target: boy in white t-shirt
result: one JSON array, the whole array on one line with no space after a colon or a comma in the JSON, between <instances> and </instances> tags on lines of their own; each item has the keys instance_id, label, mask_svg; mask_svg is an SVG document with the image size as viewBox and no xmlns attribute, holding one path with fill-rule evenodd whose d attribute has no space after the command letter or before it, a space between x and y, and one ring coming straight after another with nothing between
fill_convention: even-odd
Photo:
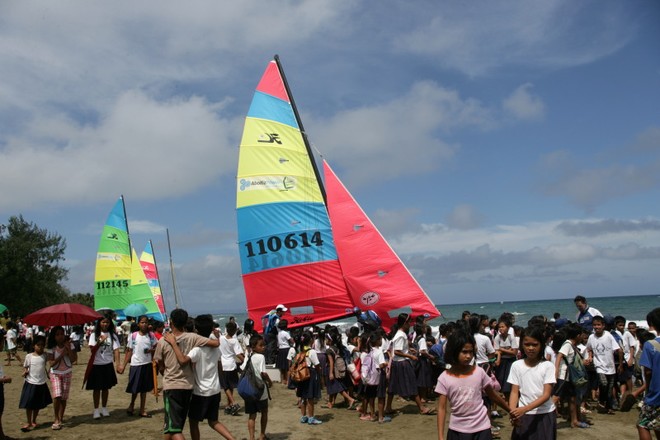
<instances>
[{"instance_id":1,"label":"boy in white t-shirt","mask_svg":"<svg viewBox=\"0 0 660 440\"><path fill-rule=\"evenodd\" d=\"M248 367L247 362L249 358L257 378L261 378L265 384L264 390L259 401L245 401L245 413L249 415L248 424L249 440L255 440L256 422L257 413L261 413L260 424L260 433L259 440L266 439L266 431L268 419L268 406L269 394L268 390L273 384L269 376L266 371L266 362L264 354L266 350L266 345L263 337L258 334L253 334L250 338L249 343L252 353L251 357L245 359L241 369L245 370Z\"/></svg>"},{"instance_id":2,"label":"boy in white t-shirt","mask_svg":"<svg viewBox=\"0 0 660 440\"><path fill-rule=\"evenodd\" d=\"M604 331L605 327L605 322L603 316L594 316L592 322L594 333L590 335L587 344L587 349L590 357L585 361L585 365L593 364L596 370L598 376L599 390L599 411L605 413L614 414L612 407L613 400L612 395L613 386L617 371L615 367L614 355L619 357L619 364L621 367L623 358L622 351L611 333Z\"/></svg>"},{"instance_id":3,"label":"boy in white t-shirt","mask_svg":"<svg viewBox=\"0 0 660 440\"><path fill-rule=\"evenodd\" d=\"M16 359L19 363L23 362L17 352L17 337L16 324L10 321L6 323L5 345L5 349L7 353L6 366L11 366L11 360Z\"/></svg>"},{"instance_id":4,"label":"boy in white t-shirt","mask_svg":"<svg viewBox=\"0 0 660 440\"><path fill-rule=\"evenodd\" d=\"M220 335L220 348L222 372L220 375L220 382L221 386L224 390L228 400L228 403L225 409L226 414L236 415L240 409L240 405L235 402L234 395L234 390L237 386L238 382L238 370L237 359L241 364L244 360L244 356L242 348L239 341L234 337L237 330L237 326L235 322L228 322L226 326L226 335Z\"/></svg>"},{"instance_id":5,"label":"boy in white t-shirt","mask_svg":"<svg viewBox=\"0 0 660 440\"><path fill-rule=\"evenodd\" d=\"M190 423L190 433L193 440L200 440L199 422L207 419L208 425L226 439L233 440L234 438L228 429L218 419L221 389L218 375L220 352L216 347L193 347L188 354L184 355L176 344L172 344L178 362L182 365L192 362L194 367L195 377L193 392L188 415ZM211 314L197 316L194 321L196 331L200 336L209 337L213 330L214 321Z\"/></svg>"}]
</instances>

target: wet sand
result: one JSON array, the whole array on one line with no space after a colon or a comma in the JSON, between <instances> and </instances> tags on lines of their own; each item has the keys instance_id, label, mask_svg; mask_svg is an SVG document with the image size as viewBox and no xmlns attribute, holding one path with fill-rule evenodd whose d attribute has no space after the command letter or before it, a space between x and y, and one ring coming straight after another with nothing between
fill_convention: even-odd
<instances>
[{"instance_id":1,"label":"wet sand","mask_svg":"<svg viewBox=\"0 0 660 440\"><path fill-rule=\"evenodd\" d=\"M119 384L111 390L108 407L112 416L92 420L92 391L81 390L82 376L90 352L86 347L79 355L80 363L74 367L74 379L63 428L59 431L51 430L53 405L41 411L38 420L39 426L33 432L23 433L19 429L25 421L25 411L17 409L23 382L20 365L14 361L10 367L4 367L5 374L13 378L13 383L5 385L5 410L2 418L5 434L13 438L26 439L67 439L74 440L112 438L162 439L163 410L162 401L150 394L147 399L147 411L154 416L150 419L127 415L125 410L130 402L130 395L124 392L128 379L128 371L118 376ZM405 440L412 439L437 439L436 417L418 415L414 403L395 399L393 407L401 412L391 423L383 424L359 420L358 413L339 406L333 409L322 409L319 402L316 406L316 416L325 423L317 426L299 424L300 415L294 392L276 382L271 393L273 398L269 405L269 419L267 433L270 439L281 440L313 439L338 440L372 438ZM614 415L591 414L594 425L588 429L571 429L569 423L559 418L558 438L582 440L591 439L638 439L635 423L638 415L637 408L627 413L618 412ZM247 439L247 416L241 411L239 416L226 416L221 408L220 419L237 439ZM222 438L204 423L200 425L201 439ZM511 428L507 419L498 419L503 439L510 438ZM183 433L189 438L188 425ZM223 394L222 408L226 401Z\"/></svg>"}]
</instances>

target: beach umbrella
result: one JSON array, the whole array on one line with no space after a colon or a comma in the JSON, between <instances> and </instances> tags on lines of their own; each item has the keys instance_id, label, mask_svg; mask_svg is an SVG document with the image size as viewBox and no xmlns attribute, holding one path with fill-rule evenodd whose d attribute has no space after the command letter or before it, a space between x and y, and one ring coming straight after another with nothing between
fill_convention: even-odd
<instances>
[{"instance_id":1,"label":"beach umbrella","mask_svg":"<svg viewBox=\"0 0 660 440\"><path fill-rule=\"evenodd\" d=\"M24 317L23 321L32 325L48 326L63 325L79 325L102 318L100 314L91 308L81 304L75 303L64 303L43 308Z\"/></svg>"},{"instance_id":2,"label":"beach umbrella","mask_svg":"<svg viewBox=\"0 0 660 440\"><path fill-rule=\"evenodd\" d=\"M128 316L135 317L146 314L147 310L147 308L144 304L138 303L134 303L129 305L123 310L125 315L128 317Z\"/></svg>"},{"instance_id":3,"label":"beach umbrella","mask_svg":"<svg viewBox=\"0 0 660 440\"><path fill-rule=\"evenodd\" d=\"M6 305L0 304L0 305L0 313L4 313L4 312L9 309L5 306Z\"/></svg>"}]
</instances>

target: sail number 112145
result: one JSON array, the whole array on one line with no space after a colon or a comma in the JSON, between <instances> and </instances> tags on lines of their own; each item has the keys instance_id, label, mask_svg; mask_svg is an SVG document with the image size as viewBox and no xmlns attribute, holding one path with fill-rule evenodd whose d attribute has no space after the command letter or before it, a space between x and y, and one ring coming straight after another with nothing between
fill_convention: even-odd
<instances>
[{"instance_id":1,"label":"sail number 112145","mask_svg":"<svg viewBox=\"0 0 660 440\"><path fill-rule=\"evenodd\" d=\"M322 246L323 242L320 231L316 231L311 236L306 232L297 234L293 233L286 235L283 239L278 236L272 236L266 239L259 239L254 242L249 242L245 243L248 258L258 255L264 255L270 252L279 252L283 247L286 249L294 249L299 246L303 248L315 246Z\"/></svg>"}]
</instances>

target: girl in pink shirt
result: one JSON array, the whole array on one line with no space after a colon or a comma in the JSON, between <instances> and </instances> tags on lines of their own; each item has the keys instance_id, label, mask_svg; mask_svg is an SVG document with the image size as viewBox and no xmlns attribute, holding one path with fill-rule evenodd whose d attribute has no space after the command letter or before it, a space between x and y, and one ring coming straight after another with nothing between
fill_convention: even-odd
<instances>
[{"instance_id":1,"label":"girl in pink shirt","mask_svg":"<svg viewBox=\"0 0 660 440\"><path fill-rule=\"evenodd\" d=\"M496 403L508 412L510 411L508 404L493 388L489 377L482 368L473 365L476 343L473 335L462 329L457 329L448 337L444 350L444 358L449 367L439 376L435 390L439 395L437 416L438 440L456 440L461 439L488 440L492 438L490 421L488 415L488 410L482 398L482 391L490 397L491 401ZM445 421L448 399L451 406L451 413L449 421L449 428L445 437Z\"/></svg>"}]
</instances>

